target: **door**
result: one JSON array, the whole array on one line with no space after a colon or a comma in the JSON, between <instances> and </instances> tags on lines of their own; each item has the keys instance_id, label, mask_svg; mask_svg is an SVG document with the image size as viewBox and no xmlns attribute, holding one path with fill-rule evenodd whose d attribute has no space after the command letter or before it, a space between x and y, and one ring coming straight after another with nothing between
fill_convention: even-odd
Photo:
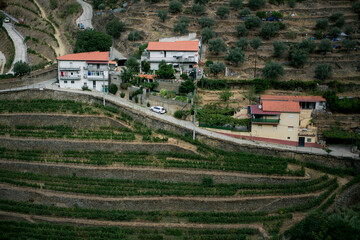
<instances>
[{"instance_id":1,"label":"door","mask_svg":"<svg viewBox=\"0 0 360 240\"><path fill-rule=\"evenodd\" d=\"M305 143L305 137L299 137L298 146L300 147L304 147Z\"/></svg>"}]
</instances>

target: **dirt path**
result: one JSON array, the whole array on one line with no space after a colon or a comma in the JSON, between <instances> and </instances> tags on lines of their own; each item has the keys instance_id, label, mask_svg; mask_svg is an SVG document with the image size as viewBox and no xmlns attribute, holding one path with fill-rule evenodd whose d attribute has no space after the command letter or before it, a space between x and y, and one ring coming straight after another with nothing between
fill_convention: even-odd
<instances>
[{"instance_id":1,"label":"dirt path","mask_svg":"<svg viewBox=\"0 0 360 240\"><path fill-rule=\"evenodd\" d=\"M59 44L59 46L53 46L55 51L58 57L59 56L66 55L68 52L66 48L66 45L64 41L61 36L59 29L53 24L51 25L55 28L55 33L54 35L57 40ZM37 1L38 0L34 0L34 2L39 8L41 12L41 17L45 19L50 22L51 22L47 17L46 13L42 7Z\"/></svg>"},{"instance_id":2,"label":"dirt path","mask_svg":"<svg viewBox=\"0 0 360 240\"><path fill-rule=\"evenodd\" d=\"M94 226L116 226L120 227L143 228L171 228L194 229L235 229L246 228L257 229L264 238L269 238L267 233L262 224L256 224L258 223L250 224L204 224L182 223L162 223L140 222L123 222L105 221L99 220L79 219L69 218L53 217L36 215L32 215L2 211L0 211L1 218L6 219L4 218L20 219L28 221L32 223L37 222L42 222L44 221L52 223L71 224L77 225Z\"/></svg>"}]
</instances>

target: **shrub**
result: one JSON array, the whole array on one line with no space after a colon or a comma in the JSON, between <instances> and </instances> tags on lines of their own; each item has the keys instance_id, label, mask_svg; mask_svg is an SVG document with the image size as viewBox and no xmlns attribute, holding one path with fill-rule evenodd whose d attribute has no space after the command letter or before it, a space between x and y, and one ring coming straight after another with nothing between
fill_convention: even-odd
<instances>
[{"instance_id":1,"label":"shrub","mask_svg":"<svg viewBox=\"0 0 360 240\"><path fill-rule=\"evenodd\" d=\"M172 65L170 64L166 64L166 63L164 60L160 62L159 67L159 71L158 69L157 74L159 78L168 79L173 79L174 77L175 70L174 70Z\"/></svg>"},{"instance_id":2,"label":"shrub","mask_svg":"<svg viewBox=\"0 0 360 240\"><path fill-rule=\"evenodd\" d=\"M209 43L209 51L210 51L217 55L218 54L221 52L227 51L226 50L226 44L219 38L218 38L214 40L210 40Z\"/></svg>"},{"instance_id":3,"label":"shrub","mask_svg":"<svg viewBox=\"0 0 360 240\"><path fill-rule=\"evenodd\" d=\"M211 39L215 37L215 35L214 31L210 28L205 28L200 32L201 34L202 40L203 42L207 42Z\"/></svg>"},{"instance_id":4,"label":"shrub","mask_svg":"<svg viewBox=\"0 0 360 240\"><path fill-rule=\"evenodd\" d=\"M318 29L325 30L328 26L328 20L326 19L321 19L317 20L315 28Z\"/></svg>"},{"instance_id":5,"label":"shrub","mask_svg":"<svg viewBox=\"0 0 360 240\"><path fill-rule=\"evenodd\" d=\"M284 70L281 64L277 62L267 62L265 66L262 70L264 76L268 79L277 79L279 75L280 76L284 75Z\"/></svg>"},{"instance_id":6,"label":"shrub","mask_svg":"<svg viewBox=\"0 0 360 240\"><path fill-rule=\"evenodd\" d=\"M217 15L222 19L224 19L228 17L226 16L230 14L230 11L228 7L225 7L221 6L223 7L218 7L216 12L216 16Z\"/></svg>"},{"instance_id":7,"label":"shrub","mask_svg":"<svg viewBox=\"0 0 360 240\"><path fill-rule=\"evenodd\" d=\"M272 17L277 18L283 18L283 16L280 12L276 11L272 11Z\"/></svg>"},{"instance_id":8,"label":"shrub","mask_svg":"<svg viewBox=\"0 0 360 240\"><path fill-rule=\"evenodd\" d=\"M125 93L123 92L121 92L120 95L121 98L124 98L125 97Z\"/></svg>"},{"instance_id":9,"label":"shrub","mask_svg":"<svg viewBox=\"0 0 360 240\"><path fill-rule=\"evenodd\" d=\"M245 8L239 12L239 17L243 17L247 16L251 14L251 12L249 8Z\"/></svg>"},{"instance_id":10,"label":"shrub","mask_svg":"<svg viewBox=\"0 0 360 240\"><path fill-rule=\"evenodd\" d=\"M131 41L137 41L143 39L143 37L138 30L133 30L135 31L131 31L128 36L128 40Z\"/></svg>"},{"instance_id":11,"label":"shrub","mask_svg":"<svg viewBox=\"0 0 360 240\"><path fill-rule=\"evenodd\" d=\"M236 65L234 66L238 66L239 63L243 63L245 58L245 54L243 52L240 48L234 48L236 49L231 49L229 54L227 55L225 59L230 62L234 64Z\"/></svg>"},{"instance_id":12,"label":"shrub","mask_svg":"<svg viewBox=\"0 0 360 240\"><path fill-rule=\"evenodd\" d=\"M237 43L237 47L243 50L245 50L248 46L248 42L246 38L240 38L238 42Z\"/></svg>"},{"instance_id":13,"label":"shrub","mask_svg":"<svg viewBox=\"0 0 360 240\"><path fill-rule=\"evenodd\" d=\"M290 65L298 68L303 66L307 61L308 55L308 51L300 48L299 46L295 44L290 47L289 54Z\"/></svg>"},{"instance_id":14,"label":"shrub","mask_svg":"<svg viewBox=\"0 0 360 240\"><path fill-rule=\"evenodd\" d=\"M117 93L118 89L117 85L112 83L111 85L110 83L109 90L110 93L115 95Z\"/></svg>"},{"instance_id":15,"label":"shrub","mask_svg":"<svg viewBox=\"0 0 360 240\"><path fill-rule=\"evenodd\" d=\"M214 186L214 182L212 178L210 177L206 177L204 176L202 180L202 184L206 187L212 187Z\"/></svg>"},{"instance_id":16,"label":"shrub","mask_svg":"<svg viewBox=\"0 0 360 240\"><path fill-rule=\"evenodd\" d=\"M278 57L282 55L287 49L287 46L282 42L278 41L274 41L273 44L274 51L273 55L276 57Z\"/></svg>"},{"instance_id":17,"label":"shrub","mask_svg":"<svg viewBox=\"0 0 360 240\"><path fill-rule=\"evenodd\" d=\"M174 0L172 0L169 4L169 12L173 13L177 13L181 12L182 8L182 6L181 2Z\"/></svg>"},{"instance_id":18,"label":"shrub","mask_svg":"<svg viewBox=\"0 0 360 240\"><path fill-rule=\"evenodd\" d=\"M296 0L289 0L288 3L288 4L290 8L294 8L296 5Z\"/></svg>"},{"instance_id":19,"label":"shrub","mask_svg":"<svg viewBox=\"0 0 360 240\"><path fill-rule=\"evenodd\" d=\"M196 4L195 3L192 7L192 13L195 15L201 15L205 12L205 8L204 5Z\"/></svg>"},{"instance_id":20,"label":"shrub","mask_svg":"<svg viewBox=\"0 0 360 240\"><path fill-rule=\"evenodd\" d=\"M140 70L140 65L138 61L135 57L130 57L125 63L125 65L130 71L134 73L138 73Z\"/></svg>"},{"instance_id":21,"label":"shrub","mask_svg":"<svg viewBox=\"0 0 360 240\"><path fill-rule=\"evenodd\" d=\"M332 50L332 46L330 40L326 39L323 39L318 46L318 49L323 52L325 52L325 53L330 51Z\"/></svg>"},{"instance_id":22,"label":"shrub","mask_svg":"<svg viewBox=\"0 0 360 240\"><path fill-rule=\"evenodd\" d=\"M220 99L225 101L226 102L235 94L231 92L227 89L219 93L219 97Z\"/></svg>"},{"instance_id":23,"label":"shrub","mask_svg":"<svg viewBox=\"0 0 360 240\"><path fill-rule=\"evenodd\" d=\"M121 23L118 18L114 18L114 19L107 23L106 26L106 33L111 36L115 38L119 38L121 35L121 33L125 31L125 25L122 21Z\"/></svg>"},{"instance_id":24,"label":"shrub","mask_svg":"<svg viewBox=\"0 0 360 240\"><path fill-rule=\"evenodd\" d=\"M88 52L95 51L109 51L110 48L112 44L112 37L102 32L94 30L85 30L80 32L79 31L75 45L74 53Z\"/></svg>"},{"instance_id":25,"label":"shrub","mask_svg":"<svg viewBox=\"0 0 360 240\"><path fill-rule=\"evenodd\" d=\"M103 4L105 9L104 0L93 0L93 4L95 9L103 9L99 7L101 6L99 5Z\"/></svg>"},{"instance_id":26,"label":"shrub","mask_svg":"<svg viewBox=\"0 0 360 240\"><path fill-rule=\"evenodd\" d=\"M341 34L341 30L337 27L333 27L330 32L329 34L334 38Z\"/></svg>"},{"instance_id":27,"label":"shrub","mask_svg":"<svg viewBox=\"0 0 360 240\"><path fill-rule=\"evenodd\" d=\"M332 66L329 64L320 64L316 66L315 71L315 77L322 80L330 78L332 75Z\"/></svg>"},{"instance_id":28,"label":"shrub","mask_svg":"<svg viewBox=\"0 0 360 240\"><path fill-rule=\"evenodd\" d=\"M306 50L310 53L313 53L314 52L316 48L316 44L313 40L309 39L303 39L301 43L299 45L300 48Z\"/></svg>"},{"instance_id":29,"label":"shrub","mask_svg":"<svg viewBox=\"0 0 360 240\"><path fill-rule=\"evenodd\" d=\"M335 22L340 18L343 17L343 13L339 12L335 12L337 13L333 13L329 18L330 21Z\"/></svg>"},{"instance_id":30,"label":"shrub","mask_svg":"<svg viewBox=\"0 0 360 240\"><path fill-rule=\"evenodd\" d=\"M345 21L344 17L341 17L336 21L335 26L340 28L344 26L345 25Z\"/></svg>"},{"instance_id":31,"label":"shrub","mask_svg":"<svg viewBox=\"0 0 360 240\"><path fill-rule=\"evenodd\" d=\"M207 4L210 0L195 0L194 2L197 4L202 4L203 5Z\"/></svg>"},{"instance_id":32,"label":"shrub","mask_svg":"<svg viewBox=\"0 0 360 240\"><path fill-rule=\"evenodd\" d=\"M166 22L164 21L168 18L168 14L167 10L163 9L165 10L160 10L157 12L158 16L162 21L162 22Z\"/></svg>"},{"instance_id":33,"label":"shrub","mask_svg":"<svg viewBox=\"0 0 360 240\"><path fill-rule=\"evenodd\" d=\"M198 19L198 22L201 28L206 28L206 27L210 28L210 27L214 26L214 19L206 17L202 17Z\"/></svg>"},{"instance_id":34,"label":"shrub","mask_svg":"<svg viewBox=\"0 0 360 240\"><path fill-rule=\"evenodd\" d=\"M229 4L230 7L236 10L240 9L241 8L243 4L243 0L231 0Z\"/></svg>"},{"instance_id":35,"label":"shrub","mask_svg":"<svg viewBox=\"0 0 360 240\"><path fill-rule=\"evenodd\" d=\"M250 46L255 50L257 50L262 44L262 40L261 42L260 38L256 37L257 38L252 38L254 39L250 40Z\"/></svg>"},{"instance_id":36,"label":"shrub","mask_svg":"<svg viewBox=\"0 0 360 240\"><path fill-rule=\"evenodd\" d=\"M213 63L210 67L210 72L216 76L220 73L225 71L225 64L221 62L217 62Z\"/></svg>"},{"instance_id":37,"label":"shrub","mask_svg":"<svg viewBox=\"0 0 360 240\"><path fill-rule=\"evenodd\" d=\"M267 18L267 15L265 11L258 11L260 12L256 12L256 16L262 19Z\"/></svg>"},{"instance_id":38,"label":"shrub","mask_svg":"<svg viewBox=\"0 0 360 240\"><path fill-rule=\"evenodd\" d=\"M345 30L344 32L348 35L352 34L353 32L354 34L354 28L353 30L352 26L347 26L346 25Z\"/></svg>"},{"instance_id":39,"label":"shrub","mask_svg":"<svg viewBox=\"0 0 360 240\"><path fill-rule=\"evenodd\" d=\"M178 119L182 119L184 115L184 111L182 110L177 110L176 112L175 110L174 117Z\"/></svg>"},{"instance_id":40,"label":"shrub","mask_svg":"<svg viewBox=\"0 0 360 240\"><path fill-rule=\"evenodd\" d=\"M58 6L58 4L57 0L50 0L50 6L51 10L55 10Z\"/></svg>"},{"instance_id":41,"label":"shrub","mask_svg":"<svg viewBox=\"0 0 360 240\"><path fill-rule=\"evenodd\" d=\"M260 34L263 38L268 40L269 39L272 37L274 37L279 30L279 25L274 23L266 23L262 28Z\"/></svg>"},{"instance_id":42,"label":"shrub","mask_svg":"<svg viewBox=\"0 0 360 240\"><path fill-rule=\"evenodd\" d=\"M242 23L236 26L237 35L240 36L245 36L247 34L247 30L244 24Z\"/></svg>"},{"instance_id":43,"label":"shrub","mask_svg":"<svg viewBox=\"0 0 360 240\"><path fill-rule=\"evenodd\" d=\"M189 79L184 82L183 81L179 87L179 92L182 93L186 94L194 91L195 89L196 88L194 83L192 79Z\"/></svg>"},{"instance_id":44,"label":"shrub","mask_svg":"<svg viewBox=\"0 0 360 240\"><path fill-rule=\"evenodd\" d=\"M13 70L15 75L18 76L22 76L29 72L30 72L30 68L28 64L27 63L22 61L19 61L15 63L14 66Z\"/></svg>"},{"instance_id":45,"label":"shrub","mask_svg":"<svg viewBox=\"0 0 360 240\"><path fill-rule=\"evenodd\" d=\"M356 1L358 2L355 2L352 6L353 11L356 13L360 13L360 1Z\"/></svg>"},{"instance_id":46,"label":"shrub","mask_svg":"<svg viewBox=\"0 0 360 240\"><path fill-rule=\"evenodd\" d=\"M252 79L252 83L255 87L255 93L259 94L270 88L270 82L268 80L264 79L257 78L253 80Z\"/></svg>"},{"instance_id":47,"label":"shrub","mask_svg":"<svg viewBox=\"0 0 360 240\"><path fill-rule=\"evenodd\" d=\"M184 17L181 17L179 21L174 26L174 32L179 32L181 34L185 33L187 31L187 27L188 27L190 21L189 18L182 16Z\"/></svg>"},{"instance_id":48,"label":"shrub","mask_svg":"<svg viewBox=\"0 0 360 240\"><path fill-rule=\"evenodd\" d=\"M356 47L356 42L355 40L345 39L344 41L343 39L343 43L342 46L348 51L354 50Z\"/></svg>"},{"instance_id":49,"label":"shrub","mask_svg":"<svg viewBox=\"0 0 360 240\"><path fill-rule=\"evenodd\" d=\"M261 26L262 22L260 18L254 15L250 15L250 16L247 17L249 18L246 18L245 22L244 22L247 29L251 29L252 28Z\"/></svg>"},{"instance_id":50,"label":"shrub","mask_svg":"<svg viewBox=\"0 0 360 240\"><path fill-rule=\"evenodd\" d=\"M250 9L255 10L257 10L265 6L266 2L265 0L249 0L248 5L247 5Z\"/></svg>"}]
</instances>

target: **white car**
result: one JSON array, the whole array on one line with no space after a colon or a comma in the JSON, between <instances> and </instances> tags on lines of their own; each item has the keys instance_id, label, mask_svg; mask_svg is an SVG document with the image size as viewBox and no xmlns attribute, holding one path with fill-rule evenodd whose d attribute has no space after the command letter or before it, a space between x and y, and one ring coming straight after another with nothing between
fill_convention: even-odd
<instances>
[{"instance_id":1,"label":"white car","mask_svg":"<svg viewBox=\"0 0 360 240\"><path fill-rule=\"evenodd\" d=\"M164 114L166 111L163 107L159 106L154 106L150 108L150 110L156 112L157 113Z\"/></svg>"},{"instance_id":2,"label":"white car","mask_svg":"<svg viewBox=\"0 0 360 240\"><path fill-rule=\"evenodd\" d=\"M5 23L9 23L10 21L10 20L7 16L4 20Z\"/></svg>"}]
</instances>

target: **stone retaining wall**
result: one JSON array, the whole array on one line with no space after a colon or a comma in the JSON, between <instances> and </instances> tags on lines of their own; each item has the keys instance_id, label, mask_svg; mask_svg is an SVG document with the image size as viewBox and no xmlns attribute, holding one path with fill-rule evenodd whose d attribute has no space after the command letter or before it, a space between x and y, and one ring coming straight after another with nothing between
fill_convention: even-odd
<instances>
[{"instance_id":1,"label":"stone retaining wall","mask_svg":"<svg viewBox=\"0 0 360 240\"><path fill-rule=\"evenodd\" d=\"M353 205L359 203L360 199L360 183L357 183L346 190L340 195L338 197L335 202L335 207L340 209L345 206L348 207Z\"/></svg>"}]
</instances>

